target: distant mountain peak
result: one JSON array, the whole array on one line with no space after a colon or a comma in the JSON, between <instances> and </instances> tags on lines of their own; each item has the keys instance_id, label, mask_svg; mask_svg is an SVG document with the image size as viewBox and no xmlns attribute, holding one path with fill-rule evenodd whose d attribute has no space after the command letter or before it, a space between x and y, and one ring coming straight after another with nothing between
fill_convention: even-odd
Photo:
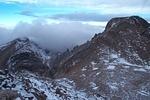
<instances>
[{"instance_id":1,"label":"distant mountain peak","mask_svg":"<svg viewBox=\"0 0 150 100\"><path fill-rule=\"evenodd\" d=\"M40 72L46 71L48 70L50 66L49 65L49 61L51 57L50 56L46 54L45 50L43 50L43 49L39 47L39 45L34 42L33 41L28 39L29 38L18 38L8 43L3 47L1 48L3 49L0 49L2 53L0 53L0 57L1 56L5 58L1 58L2 60L0 63L0 67L1 65L6 66L6 68L12 69L16 71L21 70L26 70L39 73L41 74L45 74Z\"/></svg>"}]
</instances>

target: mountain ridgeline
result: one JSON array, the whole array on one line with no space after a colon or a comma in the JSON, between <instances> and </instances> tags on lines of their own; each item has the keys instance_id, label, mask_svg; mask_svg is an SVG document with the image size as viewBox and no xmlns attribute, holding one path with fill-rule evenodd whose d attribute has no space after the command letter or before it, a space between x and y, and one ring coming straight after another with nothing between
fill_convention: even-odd
<instances>
[{"instance_id":1,"label":"mountain ridgeline","mask_svg":"<svg viewBox=\"0 0 150 100\"><path fill-rule=\"evenodd\" d=\"M18 98L22 100L31 99L36 100L149 100L150 98L150 25L147 21L140 17L136 16L127 17L113 18L107 23L105 30L101 33L97 34L89 41L79 46L74 47L72 50L68 50L63 53L55 53L51 51L47 52L41 48L35 43L31 41L27 38L19 38L14 40L10 42L5 45L0 46L0 79L0 88L1 86L0 94L7 98L11 98L12 94L14 98ZM5 95L6 90L8 90L8 86L10 91L9 95ZM13 91L17 91L16 94L10 93ZM20 88L16 86L20 82ZM40 87L43 86L45 90Z\"/></svg>"}]
</instances>

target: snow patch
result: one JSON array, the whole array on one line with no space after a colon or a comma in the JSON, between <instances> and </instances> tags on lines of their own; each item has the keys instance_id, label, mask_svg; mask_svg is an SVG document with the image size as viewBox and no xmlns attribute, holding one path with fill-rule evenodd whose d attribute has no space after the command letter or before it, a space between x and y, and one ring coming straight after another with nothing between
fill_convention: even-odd
<instances>
[{"instance_id":1,"label":"snow patch","mask_svg":"<svg viewBox=\"0 0 150 100\"><path fill-rule=\"evenodd\" d=\"M107 83L108 86L113 90L118 90L117 84L118 85L117 83Z\"/></svg>"},{"instance_id":2,"label":"snow patch","mask_svg":"<svg viewBox=\"0 0 150 100\"><path fill-rule=\"evenodd\" d=\"M111 54L111 56L110 54L111 58L118 58L118 55L116 54Z\"/></svg>"},{"instance_id":3,"label":"snow patch","mask_svg":"<svg viewBox=\"0 0 150 100\"><path fill-rule=\"evenodd\" d=\"M91 63L93 66L97 64L97 62L96 64L93 60Z\"/></svg>"},{"instance_id":4,"label":"snow patch","mask_svg":"<svg viewBox=\"0 0 150 100\"><path fill-rule=\"evenodd\" d=\"M146 72L146 70L142 68L135 68L134 71Z\"/></svg>"},{"instance_id":5,"label":"snow patch","mask_svg":"<svg viewBox=\"0 0 150 100\"><path fill-rule=\"evenodd\" d=\"M129 66L122 66L123 68L128 69L131 67Z\"/></svg>"},{"instance_id":6,"label":"snow patch","mask_svg":"<svg viewBox=\"0 0 150 100\"><path fill-rule=\"evenodd\" d=\"M112 53L114 54L111 54L110 58L112 59L116 58L115 59L112 63L109 64L123 64L123 65L127 67L125 68L129 68L127 66L140 67L144 67L141 65L131 64L131 63L127 61L123 58L121 58L120 59L119 54ZM107 63L107 61L104 62ZM137 56L137 55L136 54L136 56Z\"/></svg>"},{"instance_id":7,"label":"snow patch","mask_svg":"<svg viewBox=\"0 0 150 100\"><path fill-rule=\"evenodd\" d=\"M94 82L90 82L90 86L93 90L97 90L98 88L98 87Z\"/></svg>"},{"instance_id":8,"label":"snow patch","mask_svg":"<svg viewBox=\"0 0 150 100\"><path fill-rule=\"evenodd\" d=\"M100 72L99 72L95 74L97 75L96 76L100 74Z\"/></svg>"},{"instance_id":9,"label":"snow patch","mask_svg":"<svg viewBox=\"0 0 150 100\"><path fill-rule=\"evenodd\" d=\"M114 65L110 65L106 68L109 70L114 70L115 68L115 66Z\"/></svg>"},{"instance_id":10,"label":"snow patch","mask_svg":"<svg viewBox=\"0 0 150 100\"><path fill-rule=\"evenodd\" d=\"M145 96L149 96L150 94L150 93L149 93L145 91L138 91L138 93Z\"/></svg>"},{"instance_id":11,"label":"snow patch","mask_svg":"<svg viewBox=\"0 0 150 100\"><path fill-rule=\"evenodd\" d=\"M84 67L80 70L84 71L88 70L86 68L88 67L86 66Z\"/></svg>"},{"instance_id":12,"label":"snow patch","mask_svg":"<svg viewBox=\"0 0 150 100\"><path fill-rule=\"evenodd\" d=\"M92 70L95 71L93 70L98 70L100 68L95 67L94 66Z\"/></svg>"}]
</instances>

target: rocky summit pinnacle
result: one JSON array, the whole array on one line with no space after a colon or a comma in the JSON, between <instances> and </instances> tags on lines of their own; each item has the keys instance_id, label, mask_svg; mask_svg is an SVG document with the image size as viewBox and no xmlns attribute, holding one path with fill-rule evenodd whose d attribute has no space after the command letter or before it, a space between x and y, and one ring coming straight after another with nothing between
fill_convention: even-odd
<instances>
[{"instance_id":1,"label":"rocky summit pinnacle","mask_svg":"<svg viewBox=\"0 0 150 100\"><path fill-rule=\"evenodd\" d=\"M132 16L130 17L126 17L112 18L108 23L105 30L107 31L112 28L120 28L124 29L130 27L130 26L133 27L141 28L145 28L149 27L149 23L145 20L142 18L138 16Z\"/></svg>"},{"instance_id":2,"label":"rocky summit pinnacle","mask_svg":"<svg viewBox=\"0 0 150 100\"><path fill-rule=\"evenodd\" d=\"M21 39L19 38L4 45L0 47L0 99L7 98L14 98L24 100L90 100L150 100L150 44L150 25L147 21L142 18L138 16L132 16L130 17L126 17L112 18L106 26L105 30L101 33L97 34L89 41L79 46L77 46L72 49L60 54L51 52L47 53L34 42L26 38Z\"/></svg>"}]
</instances>

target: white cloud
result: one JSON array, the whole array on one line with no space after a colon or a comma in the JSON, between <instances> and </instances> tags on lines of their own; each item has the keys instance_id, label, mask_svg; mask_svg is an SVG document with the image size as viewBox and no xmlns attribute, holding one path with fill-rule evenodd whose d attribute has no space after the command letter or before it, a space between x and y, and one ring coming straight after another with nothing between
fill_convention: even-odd
<instances>
[{"instance_id":1,"label":"white cloud","mask_svg":"<svg viewBox=\"0 0 150 100\"><path fill-rule=\"evenodd\" d=\"M101 5L100 7L94 8L90 8L94 10L92 11L97 11L95 12L101 11L101 14L111 14L115 15L116 14L121 14L119 15L124 14L125 15L132 14L130 15L135 14L148 14L150 11L150 6L143 7L142 5L140 6L129 6L115 5Z\"/></svg>"},{"instance_id":2,"label":"white cloud","mask_svg":"<svg viewBox=\"0 0 150 100\"><path fill-rule=\"evenodd\" d=\"M32 4L38 5L55 6L61 7L66 6L77 7L83 9L87 9L85 10L90 11L103 14L125 14L129 15L132 14L130 15L141 14L148 14L150 11L150 0L1 0L1 2L17 3Z\"/></svg>"},{"instance_id":3,"label":"white cloud","mask_svg":"<svg viewBox=\"0 0 150 100\"><path fill-rule=\"evenodd\" d=\"M59 5L67 5L65 6L70 5L74 5L79 6L77 5L81 6L79 5L88 6L98 6L102 4L111 5L119 5L134 6L145 5L149 6L150 2L149 0L1 0L2 3L2 1L5 2L14 2L23 3L27 3L31 4L29 3L33 4L31 3L38 4L44 4Z\"/></svg>"},{"instance_id":4,"label":"white cloud","mask_svg":"<svg viewBox=\"0 0 150 100\"><path fill-rule=\"evenodd\" d=\"M44 20L37 20L30 23L24 23L22 22L17 25L13 30L3 29L5 28L0 28L0 38L1 36L0 44L2 44L19 37L27 37L31 39L39 44L43 47L56 50L63 50L67 48L70 48L78 44L84 43L85 42L89 39L91 39L94 34L97 33L101 32L102 28L100 26L96 26L90 25L86 23L83 24L79 22L65 22L49 24Z\"/></svg>"}]
</instances>

